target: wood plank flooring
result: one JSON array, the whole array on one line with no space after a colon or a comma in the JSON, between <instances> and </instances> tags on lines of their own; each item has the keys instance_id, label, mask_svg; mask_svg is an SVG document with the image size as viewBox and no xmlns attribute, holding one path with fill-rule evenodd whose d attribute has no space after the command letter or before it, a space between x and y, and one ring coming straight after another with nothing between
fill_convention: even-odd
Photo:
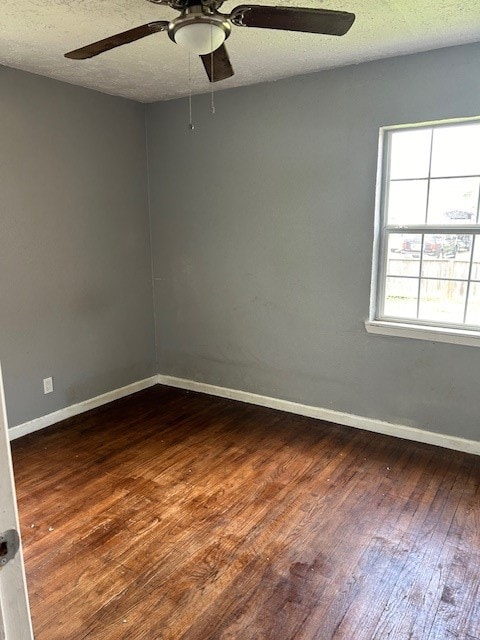
<instances>
[{"instance_id":1,"label":"wood plank flooring","mask_svg":"<svg viewBox=\"0 0 480 640\"><path fill-rule=\"evenodd\" d=\"M13 442L13 455L33 620L37 640L390 640L480 640L480 458L222 399L157 386Z\"/></svg>"}]
</instances>

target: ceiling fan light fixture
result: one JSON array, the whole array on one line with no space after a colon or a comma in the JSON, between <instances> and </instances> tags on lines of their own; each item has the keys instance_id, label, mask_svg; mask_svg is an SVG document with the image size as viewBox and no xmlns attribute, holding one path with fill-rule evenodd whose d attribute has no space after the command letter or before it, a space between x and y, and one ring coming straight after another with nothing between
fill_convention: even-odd
<instances>
[{"instance_id":1,"label":"ceiling fan light fixture","mask_svg":"<svg viewBox=\"0 0 480 640\"><path fill-rule=\"evenodd\" d=\"M226 36L225 30L220 26L206 22L196 22L180 26L175 32L174 37L176 43L184 47L194 54L203 55L213 52L221 46L225 40Z\"/></svg>"}]
</instances>

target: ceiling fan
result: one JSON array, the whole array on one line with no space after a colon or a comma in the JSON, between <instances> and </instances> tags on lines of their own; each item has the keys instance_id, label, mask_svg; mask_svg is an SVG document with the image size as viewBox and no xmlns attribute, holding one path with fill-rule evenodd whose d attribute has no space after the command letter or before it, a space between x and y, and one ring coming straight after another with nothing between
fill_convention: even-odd
<instances>
[{"instance_id":1,"label":"ceiling fan","mask_svg":"<svg viewBox=\"0 0 480 640\"><path fill-rule=\"evenodd\" d=\"M87 59L114 48L137 40L154 33L166 31L172 41L185 47L191 52L200 55L210 82L220 81L230 77L234 74L224 42L231 32L231 26L252 27L341 36L347 33L355 19L355 15L347 12L322 9L252 5L240 5L233 9L230 14L223 14L218 11L225 0L148 0L156 4L167 5L180 12L180 16L171 21L154 21L106 38L65 54L67 58L78 60Z\"/></svg>"}]
</instances>

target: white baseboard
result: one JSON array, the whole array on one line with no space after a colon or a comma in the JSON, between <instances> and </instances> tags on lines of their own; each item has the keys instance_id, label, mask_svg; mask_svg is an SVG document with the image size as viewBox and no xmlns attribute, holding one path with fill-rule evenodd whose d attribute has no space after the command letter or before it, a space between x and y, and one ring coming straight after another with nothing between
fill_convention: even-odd
<instances>
[{"instance_id":1,"label":"white baseboard","mask_svg":"<svg viewBox=\"0 0 480 640\"><path fill-rule=\"evenodd\" d=\"M240 401L326 421L405 439L430 444L464 452L480 455L480 442L434 432L422 429L342 412L314 406L307 405L239 390L231 389L172 376L159 374L157 380L159 384L185 389Z\"/></svg>"},{"instance_id":2,"label":"white baseboard","mask_svg":"<svg viewBox=\"0 0 480 640\"><path fill-rule=\"evenodd\" d=\"M8 430L9 439L12 440L52 425L56 423L84 412L132 394L143 389L150 387L157 384L157 376L153 376L148 378L111 391L101 395L73 405L13 427Z\"/></svg>"},{"instance_id":3,"label":"white baseboard","mask_svg":"<svg viewBox=\"0 0 480 640\"><path fill-rule=\"evenodd\" d=\"M348 426L405 439L434 445L465 452L480 455L480 442L434 432L422 429L309 405L294 402L234 389L227 388L177 377L159 374L62 409L41 417L13 427L8 430L10 440L37 431L61 421L157 384L175 387L239 401Z\"/></svg>"}]
</instances>

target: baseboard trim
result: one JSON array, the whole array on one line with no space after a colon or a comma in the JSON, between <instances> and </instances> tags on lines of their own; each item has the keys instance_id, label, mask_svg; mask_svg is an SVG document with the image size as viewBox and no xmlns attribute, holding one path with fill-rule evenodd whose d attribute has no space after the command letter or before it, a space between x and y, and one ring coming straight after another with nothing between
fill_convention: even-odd
<instances>
[{"instance_id":1,"label":"baseboard trim","mask_svg":"<svg viewBox=\"0 0 480 640\"><path fill-rule=\"evenodd\" d=\"M8 430L9 439L12 440L47 427L66 419L75 416L91 409L97 408L110 402L124 397L157 384L157 376L152 376L98 396L70 406L24 423L13 427Z\"/></svg>"},{"instance_id":2,"label":"baseboard trim","mask_svg":"<svg viewBox=\"0 0 480 640\"><path fill-rule=\"evenodd\" d=\"M405 439L434 445L473 454L480 455L480 442L461 438L413 427L333 410L262 395L172 376L160 374L125 386L13 427L8 430L10 440L35 432L61 421L127 396L156 384L164 385L235 400L352 427Z\"/></svg>"},{"instance_id":3,"label":"baseboard trim","mask_svg":"<svg viewBox=\"0 0 480 640\"><path fill-rule=\"evenodd\" d=\"M234 389L227 388L172 376L159 374L156 381L160 384L231 399L326 421L405 439L469 453L480 455L480 442L434 432L418 428L328 409L294 402Z\"/></svg>"}]
</instances>

